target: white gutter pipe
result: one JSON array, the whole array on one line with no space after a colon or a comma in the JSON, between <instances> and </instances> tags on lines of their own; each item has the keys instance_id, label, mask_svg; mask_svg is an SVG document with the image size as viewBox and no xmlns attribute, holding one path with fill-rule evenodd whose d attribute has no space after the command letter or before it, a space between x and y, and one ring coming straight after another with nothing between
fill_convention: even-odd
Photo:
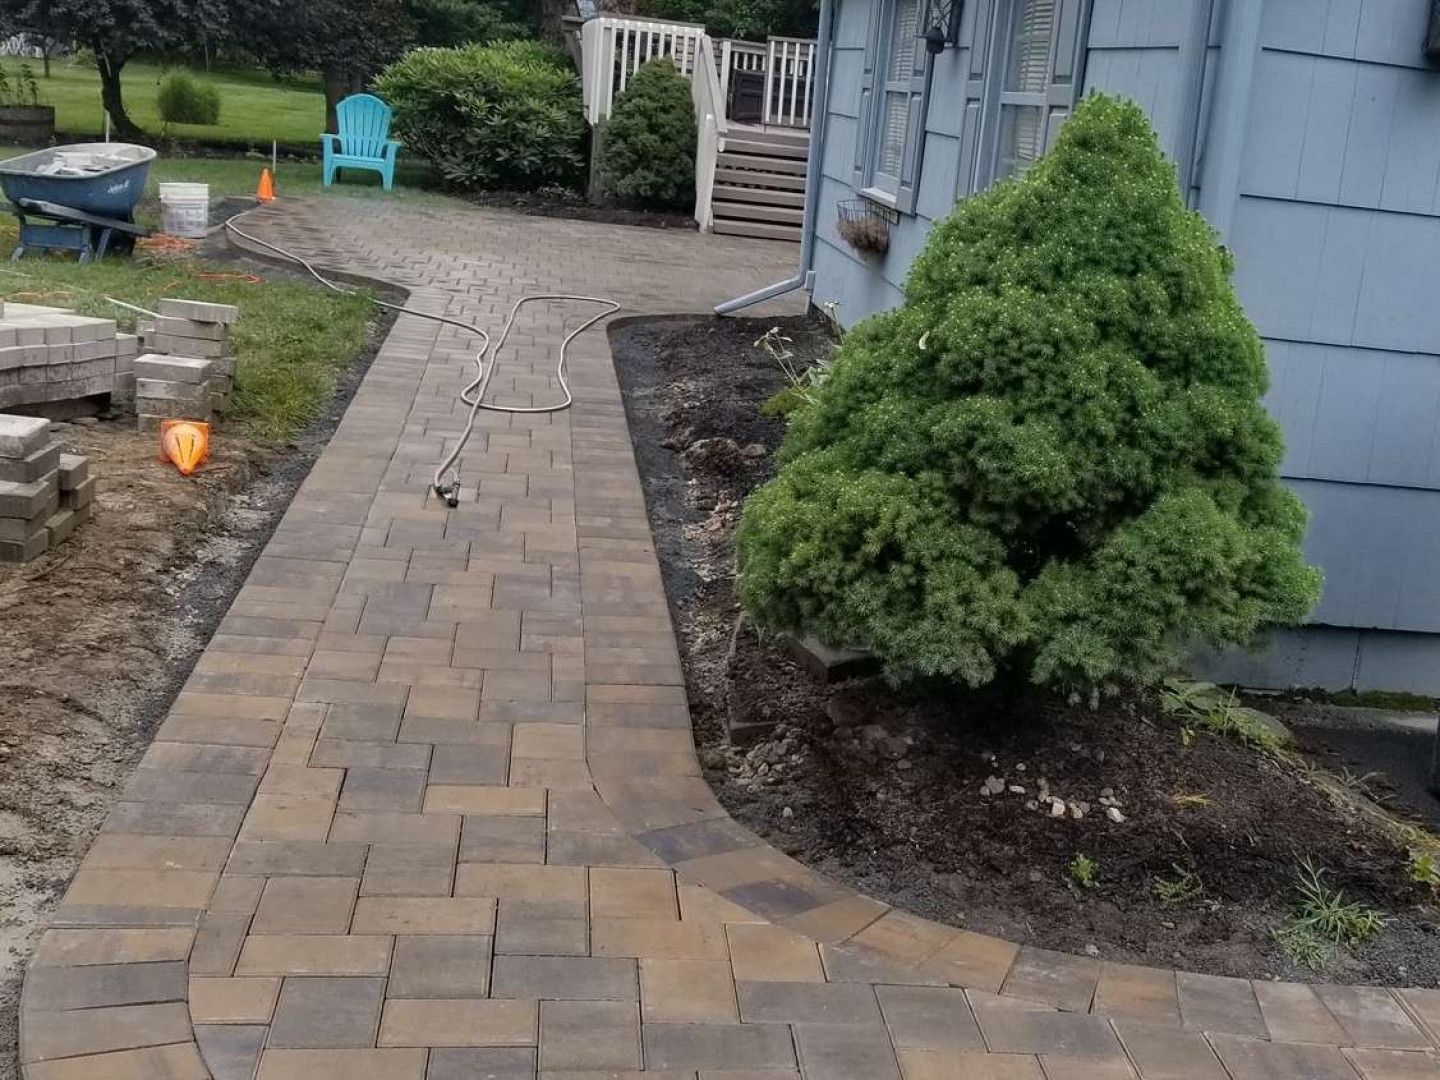
<instances>
[{"instance_id":1,"label":"white gutter pipe","mask_svg":"<svg viewBox=\"0 0 1440 1080\"><path fill-rule=\"evenodd\" d=\"M834 0L820 0L818 35L816 53L816 89L806 168L806 193L802 216L802 234L798 269L794 276L745 295L724 302L713 308L716 315L727 315L801 288L811 291L813 287L813 256L821 181L821 174L828 115L830 57Z\"/></svg>"}]
</instances>

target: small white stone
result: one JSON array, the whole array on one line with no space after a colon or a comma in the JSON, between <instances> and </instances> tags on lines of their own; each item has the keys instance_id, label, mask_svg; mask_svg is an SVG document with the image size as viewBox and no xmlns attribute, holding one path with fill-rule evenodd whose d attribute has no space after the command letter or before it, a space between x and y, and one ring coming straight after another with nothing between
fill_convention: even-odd
<instances>
[{"instance_id":1,"label":"small white stone","mask_svg":"<svg viewBox=\"0 0 1440 1080\"><path fill-rule=\"evenodd\" d=\"M1052 799L1050 806L1050 815L1055 818L1063 817L1066 813L1066 805L1061 799Z\"/></svg>"},{"instance_id":2,"label":"small white stone","mask_svg":"<svg viewBox=\"0 0 1440 1080\"><path fill-rule=\"evenodd\" d=\"M1085 946L1084 951L1087 956L1093 958L1098 958L1101 954L1100 949L1092 943Z\"/></svg>"},{"instance_id":3,"label":"small white stone","mask_svg":"<svg viewBox=\"0 0 1440 1080\"><path fill-rule=\"evenodd\" d=\"M1008 791L1013 794L1022 795L1026 794L1026 789L1024 786L1016 784L1017 785L1009 785Z\"/></svg>"},{"instance_id":4,"label":"small white stone","mask_svg":"<svg viewBox=\"0 0 1440 1080\"><path fill-rule=\"evenodd\" d=\"M782 818L787 819L792 819L794 816L794 812L792 808L787 806L782 809Z\"/></svg>"},{"instance_id":5,"label":"small white stone","mask_svg":"<svg viewBox=\"0 0 1440 1080\"><path fill-rule=\"evenodd\" d=\"M1124 814L1118 808L1111 806L1106 809L1106 815L1110 821L1116 824L1124 823L1126 819Z\"/></svg>"}]
</instances>

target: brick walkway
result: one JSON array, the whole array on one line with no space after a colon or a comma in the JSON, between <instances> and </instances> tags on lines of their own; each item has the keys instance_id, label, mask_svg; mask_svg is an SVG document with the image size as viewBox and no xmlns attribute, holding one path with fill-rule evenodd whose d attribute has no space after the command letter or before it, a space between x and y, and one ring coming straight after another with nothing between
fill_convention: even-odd
<instances>
[{"instance_id":1,"label":"brick walkway","mask_svg":"<svg viewBox=\"0 0 1440 1080\"><path fill-rule=\"evenodd\" d=\"M432 467L463 422L452 395L470 374L471 341L423 320L403 317L117 804L40 943L24 988L21 1053L27 1080L393 1080L611 1080L636 1075L673 1080L1215 1080L1439 1077L1440 993L1258 983L1114 965L1026 948L932 924L852 893L782 856L729 819L698 776L680 668L605 336L588 334L573 347L574 411L525 419L487 414L465 457L466 502L449 512L424 495ZM410 286L415 305L497 326L516 295L547 290L614 294L632 312L692 311L786 273L794 248L606 226L333 200L273 206L251 222L263 234L352 270ZM521 323L493 389L498 401L550 400L554 341L582 309L551 309Z\"/></svg>"}]
</instances>

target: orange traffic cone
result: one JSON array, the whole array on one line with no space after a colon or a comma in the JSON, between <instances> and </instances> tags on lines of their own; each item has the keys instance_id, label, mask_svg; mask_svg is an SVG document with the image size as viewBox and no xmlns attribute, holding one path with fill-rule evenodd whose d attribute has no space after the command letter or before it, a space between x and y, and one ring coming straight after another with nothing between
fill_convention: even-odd
<instances>
[{"instance_id":1,"label":"orange traffic cone","mask_svg":"<svg viewBox=\"0 0 1440 1080\"><path fill-rule=\"evenodd\" d=\"M275 199L274 181L270 169L267 167L262 169L262 173L256 191L256 197L258 202L269 202Z\"/></svg>"},{"instance_id":2,"label":"orange traffic cone","mask_svg":"<svg viewBox=\"0 0 1440 1080\"><path fill-rule=\"evenodd\" d=\"M189 476L208 459L210 425L204 422L174 419L167 419L161 423L161 460L173 463L182 475Z\"/></svg>"}]
</instances>

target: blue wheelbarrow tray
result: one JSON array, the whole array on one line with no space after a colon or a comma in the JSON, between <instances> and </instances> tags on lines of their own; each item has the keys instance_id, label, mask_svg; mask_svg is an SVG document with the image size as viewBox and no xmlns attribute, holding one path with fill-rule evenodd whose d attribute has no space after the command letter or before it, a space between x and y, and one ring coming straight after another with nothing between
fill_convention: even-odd
<instances>
[{"instance_id":1,"label":"blue wheelbarrow tray","mask_svg":"<svg viewBox=\"0 0 1440 1080\"><path fill-rule=\"evenodd\" d=\"M146 232L133 224L133 211L144 190L150 164L157 155L152 148L124 143L89 143L69 145L32 152L0 162L0 187L20 222L20 243L11 256L12 260L22 257L28 248L74 250L84 260L105 255L116 232L129 241ZM56 173L50 170L76 162L81 167ZM45 218L45 224L31 223L27 217Z\"/></svg>"}]
</instances>

